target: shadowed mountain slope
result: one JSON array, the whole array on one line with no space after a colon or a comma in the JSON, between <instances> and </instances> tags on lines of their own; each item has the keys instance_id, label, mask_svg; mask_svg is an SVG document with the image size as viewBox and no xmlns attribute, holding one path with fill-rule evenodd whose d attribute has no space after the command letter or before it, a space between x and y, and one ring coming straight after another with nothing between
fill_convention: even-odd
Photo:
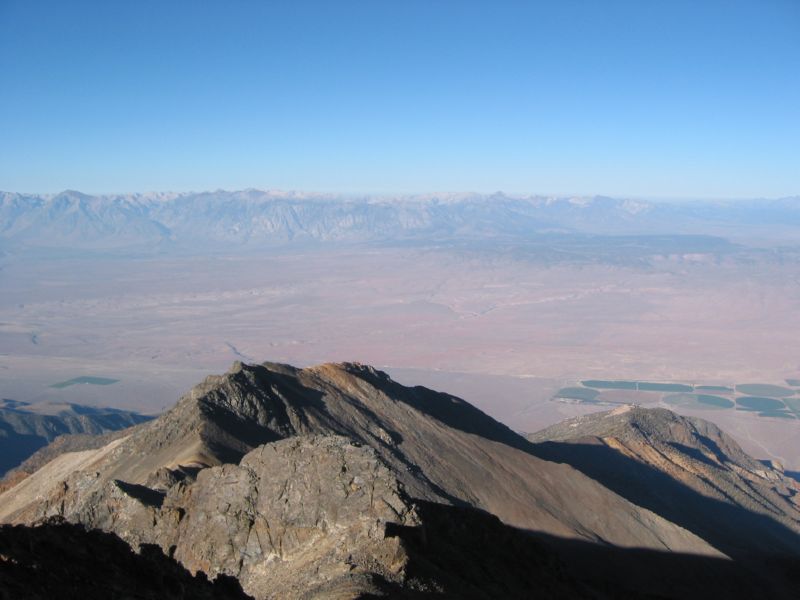
<instances>
[{"instance_id":1,"label":"shadowed mountain slope","mask_svg":"<svg viewBox=\"0 0 800 600\"><path fill-rule=\"evenodd\" d=\"M796 562L784 561L761 566L702 556L618 548L520 531L502 524L496 517L478 510L420 502L417 507L423 526L387 528L387 537L395 539L406 554L405 581L391 582L373 573L355 573L303 589L302 598L391 598L412 600L439 599L479 600L529 598L660 599L752 598L793 599L800 580ZM89 599L124 598L148 599L193 598L248 598L234 577L219 576L211 582L202 570L194 576L155 545L142 545L137 553L115 535L52 519L33 526L0 526L0 599L37 598ZM300 583L307 578L300 572Z\"/></svg>"},{"instance_id":2,"label":"shadowed mountain slope","mask_svg":"<svg viewBox=\"0 0 800 600\"><path fill-rule=\"evenodd\" d=\"M394 585L404 585L409 556L398 538L386 534L391 527L421 527L416 505L419 501L474 507L496 514L507 525L564 536L627 546L718 555L717 550L689 532L621 498L570 467L541 460L527 452L527 441L460 399L426 389L402 387L377 370L356 364L326 365L305 369L276 364L236 365L225 375L209 377L189 392L169 412L98 449L62 454L0 496L0 519L27 524L52 515L115 533L133 545L156 544L193 571L236 576L255 597L299 597L316 586L346 589L355 577L375 576Z\"/></svg>"},{"instance_id":3,"label":"shadowed mountain slope","mask_svg":"<svg viewBox=\"0 0 800 600\"><path fill-rule=\"evenodd\" d=\"M701 419L683 417L664 409L647 409L636 407L625 407L608 412L592 414L568 420L527 437L536 444L534 451L540 457L569 464L640 506L646 507L702 537L730 556L742 556L755 551L800 556L800 486L779 469L756 460L745 453L735 441L712 424Z\"/></svg>"},{"instance_id":4,"label":"shadowed mountain slope","mask_svg":"<svg viewBox=\"0 0 800 600\"><path fill-rule=\"evenodd\" d=\"M305 369L273 364L251 366L238 363L226 375L209 377L180 400L175 408L132 435L81 459L82 468L100 472L96 487L113 480L160 489L172 484L174 478L206 467L238 462L244 454L260 445L300 435L339 435L372 448L413 498L468 505L493 512L510 525L592 540L601 539L620 545L715 553L706 544L648 511L642 511L571 468L538 459L526 452L527 441L460 399L423 388L404 388L373 368L353 364L327 365ZM60 469L73 470L76 455L64 455L65 466L57 460L29 478L25 486L33 491L42 481L60 477ZM17 493L15 501L0 509L5 518L24 506L26 494ZM608 517L599 522L595 516L598 510Z\"/></svg>"},{"instance_id":5,"label":"shadowed mountain slope","mask_svg":"<svg viewBox=\"0 0 800 600\"><path fill-rule=\"evenodd\" d=\"M123 429L153 418L135 412L71 404L32 404L4 399L0 404L0 478L9 470L19 465L36 451L50 443L58 436L68 434L98 434Z\"/></svg>"},{"instance_id":6,"label":"shadowed mountain slope","mask_svg":"<svg viewBox=\"0 0 800 600\"><path fill-rule=\"evenodd\" d=\"M32 527L6 525L0 528L0 599L61 600L106 600L110 598L152 600L178 600L187 598L223 600L245 600L249 599L235 579L222 577L212 583L202 575L194 576L174 560L164 555L159 548L147 547L136 553L116 536L96 530L88 531L78 525L54 522Z\"/></svg>"},{"instance_id":7,"label":"shadowed mountain slope","mask_svg":"<svg viewBox=\"0 0 800 600\"><path fill-rule=\"evenodd\" d=\"M54 517L115 533L134 547L152 543L193 572L237 577L246 592L257 598L352 598L388 594L393 597L526 597L532 588L546 597L647 597L652 591L644 580L631 587L614 585L601 577L585 585L574 573L568 576L553 555L569 554L583 545L632 549L623 563L636 565L641 552L655 553L643 563L661 567L660 552L706 557L709 573L722 577L730 564L713 543L606 488L577 469L532 455L537 447L459 398L424 388L400 386L379 370L356 364L329 364L303 369L278 364L236 365L224 375L209 377L178 401L172 410L101 447L61 454L0 496L0 520L28 524ZM513 557L529 557L530 573ZM441 553L462 557L463 568ZM703 587L691 576L685 586ZM492 574L475 576L489 565ZM492 539L509 547L494 549Z\"/></svg>"},{"instance_id":8,"label":"shadowed mountain slope","mask_svg":"<svg viewBox=\"0 0 800 600\"><path fill-rule=\"evenodd\" d=\"M758 598L783 599L795 598L800 585L800 565L796 559L769 557L746 561L731 560L697 555L618 547L517 530L504 525L495 517L474 509L449 507L421 502L418 509L423 526L398 532L409 554L408 574L422 580L458 583L444 589L458 589L457 598L602 598L606 599L635 598L659 599Z\"/></svg>"}]
</instances>

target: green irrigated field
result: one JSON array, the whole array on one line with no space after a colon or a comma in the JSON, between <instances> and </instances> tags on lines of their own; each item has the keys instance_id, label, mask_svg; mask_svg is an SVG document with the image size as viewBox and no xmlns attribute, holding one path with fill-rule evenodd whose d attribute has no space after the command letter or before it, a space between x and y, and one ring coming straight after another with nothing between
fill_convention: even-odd
<instances>
[{"instance_id":1,"label":"green irrigated field","mask_svg":"<svg viewBox=\"0 0 800 600\"><path fill-rule=\"evenodd\" d=\"M788 411L779 411L763 411L758 413L758 416L763 417L770 417L788 419L794 419L796 418L794 414Z\"/></svg>"},{"instance_id":2,"label":"green irrigated field","mask_svg":"<svg viewBox=\"0 0 800 600\"><path fill-rule=\"evenodd\" d=\"M732 393L735 391L732 387L716 385L697 385L694 389L700 392L707 392L728 393Z\"/></svg>"},{"instance_id":3,"label":"green irrigated field","mask_svg":"<svg viewBox=\"0 0 800 600\"><path fill-rule=\"evenodd\" d=\"M734 406L734 402L726 398L714 395L704 394L696 394L698 402L706 406L711 406L721 408L731 408Z\"/></svg>"},{"instance_id":4,"label":"green irrigated field","mask_svg":"<svg viewBox=\"0 0 800 600\"><path fill-rule=\"evenodd\" d=\"M589 403L593 403L599 394L598 391L590 388L582 387L567 387L560 390L553 396L557 398L570 399L578 400Z\"/></svg>"},{"instance_id":5,"label":"green irrigated field","mask_svg":"<svg viewBox=\"0 0 800 600\"><path fill-rule=\"evenodd\" d=\"M784 398L783 401L791 412L792 412L800 419L800 398Z\"/></svg>"},{"instance_id":6,"label":"green irrigated field","mask_svg":"<svg viewBox=\"0 0 800 600\"><path fill-rule=\"evenodd\" d=\"M588 404L612 406L622 403L633 403L645 405L657 405L660 401L670 406L701 410L738 410L760 417L771 417L785 419L800 419L800 389L796 390L781 385L758 383L733 384L729 385L694 384L681 382L661 382L630 380L582 380L579 386L564 387L554 394L553 400L571 400ZM787 379L786 383L799 382L800 380Z\"/></svg>"},{"instance_id":7,"label":"green irrigated field","mask_svg":"<svg viewBox=\"0 0 800 600\"><path fill-rule=\"evenodd\" d=\"M81 376L61 382L53 384L49 387L60 389L79 384L102 385L110 385L118 382L120 380L115 379L91 376Z\"/></svg>"},{"instance_id":8,"label":"green irrigated field","mask_svg":"<svg viewBox=\"0 0 800 600\"><path fill-rule=\"evenodd\" d=\"M690 392L694 389L692 385L677 383L668 383L637 381L615 380L585 380L580 383L587 388L602 389L628 390L647 391L676 392Z\"/></svg>"},{"instance_id":9,"label":"green irrigated field","mask_svg":"<svg viewBox=\"0 0 800 600\"><path fill-rule=\"evenodd\" d=\"M678 394L672 394L664 397L662 401L675 406L681 406L695 408L729 409L734 407L734 403L730 400L724 397L706 394L680 393Z\"/></svg>"},{"instance_id":10,"label":"green irrigated field","mask_svg":"<svg viewBox=\"0 0 800 600\"><path fill-rule=\"evenodd\" d=\"M633 381L611 380L585 380L580 383L587 388L604 389L635 390L637 389L637 382Z\"/></svg>"},{"instance_id":11,"label":"green irrigated field","mask_svg":"<svg viewBox=\"0 0 800 600\"><path fill-rule=\"evenodd\" d=\"M676 383L664 383L642 382L637 382L637 389L641 391L651 391L674 392L692 392L694 388L692 385Z\"/></svg>"},{"instance_id":12,"label":"green irrigated field","mask_svg":"<svg viewBox=\"0 0 800 600\"><path fill-rule=\"evenodd\" d=\"M747 410L751 410L765 412L769 412L777 410L782 410L786 408L786 406L783 401L774 398L754 396L741 396L736 399L737 407Z\"/></svg>"},{"instance_id":13,"label":"green irrigated field","mask_svg":"<svg viewBox=\"0 0 800 600\"><path fill-rule=\"evenodd\" d=\"M746 395L752 396L779 398L791 396L795 394L795 390L781 386L769 384L750 383L748 384L737 384L735 387L736 392Z\"/></svg>"}]
</instances>

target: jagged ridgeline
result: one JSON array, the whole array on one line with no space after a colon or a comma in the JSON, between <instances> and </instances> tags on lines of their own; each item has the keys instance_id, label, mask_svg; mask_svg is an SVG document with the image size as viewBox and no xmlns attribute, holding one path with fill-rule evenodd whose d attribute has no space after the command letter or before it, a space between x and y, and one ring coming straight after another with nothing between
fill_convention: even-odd
<instances>
[{"instance_id":1,"label":"jagged ridgeline","mask_svg":"<svg viewBox=\"0 0 800 600\"><path fill-rule=\"evenodd\" d=\"M197 244L206 251L218 245L222 247L305 242L470 239L526 240L546 234L570 232L596 234L649 234L649 240L637 239L637 244L655 243L664 253L676 243L668 236L652 236L686 230L696 233L722 224L749 227L754 223L779 224L796 223L800 209L798 198L733 202L663 203L603 197L560 197L465 194L440 194L394 197L359 197L249 189L240 191L219 191L195 193L161 193L94 196L71 190L52 195L33 195L0 191L0 242L7 248L33 248L106 249L132 247L165 249ZM683 237L683 252L731 250L734 246L718 238L697 235ZM627 247L632 240L619 240Z\"/></svg>"},{"instance_id":2,"label":"jagged ridgeline","mask_svg":"<svg viewBox=\"0 0 800 600\"><path fill-rule=\"evenodd\" d=\"M283 364L236 365L224 375L208 377L161 417L122 433L104 445L71 446L0 495L0 520L24 527L55 520L115 534L134 548L155 548L193 575L236 578L244 592L256 598L456 597L461 598L595 597L795 597L800 549L797 486L778 469L751 459L723 433L704 421L684 419L666 411L631 410L589 417L526 439L457 397L420 387L404 387L371 367L346 363L299 369ZM19 575L12 557L1 560L6 578ZM60 535L58 524L50 524L54 536Z\"/></svg>"}]
</instances>

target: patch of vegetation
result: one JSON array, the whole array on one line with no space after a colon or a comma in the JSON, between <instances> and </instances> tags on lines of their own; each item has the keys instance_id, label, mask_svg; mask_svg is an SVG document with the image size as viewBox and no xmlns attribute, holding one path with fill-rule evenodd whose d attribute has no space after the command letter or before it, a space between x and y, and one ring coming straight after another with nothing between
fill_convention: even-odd
<instances>
[{"instance_id":1,"label":"patch of vegetation","mask_svg":"<svg viewBox=\"0 0 800 600\"><path fill-rule=\"evenodd\" d=\"M48 387L62 389L74 385L82 384L99 385L110 385L118 382L118 379L114 379L91 376L82 376L54 384Z\"/></svg>"},{"instance_id":2,"label":"patch of vegetation","mask_svg":"<svg viewBox=\"0 0 800 600\"><path fill-rule=\"evenodd\" d=\"M698 385L693 388L697 391L703 391L723 393L733 393L733 388L725 386L711 385Z\"/></svg>"},{"instance_id":3,"label":"patch of vegetation","mask_svg":"<svg viewBox=\"0 0 800 600\"><path fill-rule=\"evenodd\" d=\"M696 401L695 395L686 393L680 393L668 395L663 398L663 401L669 404L677 406L682 406L689 405Z\"/></svg>"},{"instance_id":4,"label":"patch of vegetation","mask_svg":"<svg viewBox=\"0 0 800 600\"><path fill-rule=\"evenodd\" d=\"M554 396L556 398L579 400L585 402L594 402L599 393L597 390L585 387L567 387L559 390Z\"/></svg>"},{"instance_id":5,"label":"patch of vegetation","mask_svg":"<svg viewBox=\"0 0 800 600\"><path fill-rule=\"evenodd\" d=\"M717 409L726 409L734 407L734 403L729 399L718 396L707 394L681 393L664 396L663 401L674 406L679 406L702 409L706 409L710 408Z\"/></svg>"},{"instance_id":6,"label":"patch of vegetation","mask_svg":"<svg viewBox=\"0 0 800 600\"><path fill-rule=\"evenodd\" d=\"M791 413L787 411L764 411L758 413L758 416L763 417L771 417L789 419L795 419L796 417Z\"/></svg>"},{"instance_id":7,"label":"patch of vegetation","mask_svg":"<svg viewBox=\"0 0 800 600\"><path fill-rule=\"evenodd\" d=\"M585 387L597 389L629 390L638 391L673 392L693 392L694 386L688 384L639 381L617 380L585 380L580 382Z\"/></svg>"},{"instance_id":8,"label":"patch of vegetation","mask_svg":"<svg viewBox=\"0 0 800 600\"><path fill-rule=\"evenodd\" d=\"M743 396L736 399L737 406L746 410L765 412L769 412L777 410L782 410L786 408L786 405L780 400L773 398L754 396Z\"/></svg>"},{"instance_id":9,"label":"patch of vegetation","mask_svg":"<svg viewBox=\"0 0 800 600\"><path fill-rule=\"evenodd\" d=\"M787 379L785 380L787 384L787 385L795 387L800 387L800 379Z\"/></svg>"},{"instance_id":10,"label":"patch of vegetation","mask_svg":"<svg viewBox=\"0 0 800 600\"><path fill-rule=\"evenodd\" d=\"M696 394L697 401L700 403L705 405L723 408L734 408L734 402L726 398L714 395L706 394Z\"/></svg>"},{"instance_id":11,"label":"patch of vegetation","mask_svg":"<svg viewBox=\"0 0 800 600\"><path fill-rule=\"evenodd\" d=\"M633 381L605 380L585 380L580 382L584 387L599 389L637 390L637 382Z\"/></svg>"},{"instance_id":12,"label":"patch of vegetation","mask_svg":"<svg viewBox=\"0 0 800 600\"><path fill-rule=\"evenodd\" d=\"M795 390L781 386L769 384L764 384L752 383L750 384L735 385L735 390L740 393L753 396L779 398L795 395Z\"/></svg>"},{"instance_id":13,"label":"patch of vegetation","mask_svg":"<svg viewBox=\"0 0 800 600\"><path fill-rule=\"evenodd\" d=\"M783 401L790 410L798 417L800 417L800 398L784 398Z\"/></svg>"},{"instance_id":14,"label":"patch of vegetation","mask_svg":"<svg viewBox=\"0 0 800 600\"><path fill-rule=\"evenodd\" d=\"M692 385L672 383L637 382L637 389L640 391L652 391L675 392L691 392L695 389Z\"/></svg>"}]
</instances>

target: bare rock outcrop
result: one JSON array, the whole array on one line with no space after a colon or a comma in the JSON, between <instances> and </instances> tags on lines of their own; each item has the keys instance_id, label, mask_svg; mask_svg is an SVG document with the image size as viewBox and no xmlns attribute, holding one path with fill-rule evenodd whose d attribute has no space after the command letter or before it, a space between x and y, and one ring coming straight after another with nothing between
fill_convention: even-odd
<instances>
[{"instance_id":1,"label":"bare rock outcrop","mask_svg":"<svg viewBox=\"0 0 800 600\"><path fill-rule=\"evenodd\" d=\"M153 543L194 573L201 571L213 579L221 574L238 578L247 592L258 598L298 598L310 587L368 573L389 581L401 579L405 558L397 539L385 536L387 523L411 527L417 523L414 510L393 476L371 448L356 445L341 436L300 436L261 446L246 455L239 464L228 464L202 470L195 480L179 481L163 494L146 487L117 480L102 481L97 473L76 472L58 485L42 502L30 507L20 520L33 522L54 517L115 533L135 547Z\"/></svg>"}]
</instances>

